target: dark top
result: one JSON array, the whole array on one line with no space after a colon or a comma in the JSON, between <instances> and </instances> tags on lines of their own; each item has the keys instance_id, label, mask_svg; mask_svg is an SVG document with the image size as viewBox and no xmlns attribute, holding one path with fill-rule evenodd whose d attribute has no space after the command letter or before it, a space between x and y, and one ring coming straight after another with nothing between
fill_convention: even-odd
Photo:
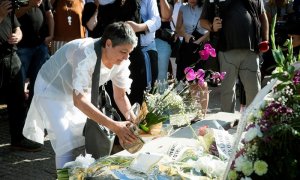
<instances>
[{"instance_id":1,"label":"dark top","mask_svg":"<svg viewBox=\"0 0 300 180\"><path fill-rule=\"evenodd\" d=\"M45 38L49 35L48 31L48 27L46 17L46 12L50 10L51 10L52 7L49 0L43 0L43 1L39 7L34 7L29 10L22 16L18 18L19 21L21 25L21 29L23 33L23 37L22 39L18 45L18 47L34 47L44 42Z\"/></svg>"},{"instance_id":2,"label":"dark top","mask_svg":"<svg viewBox=\"0 0 300 180\"><path fill-rule=\"evenodd\" d=\"M139 11L138 4L140 0L126 0L124 1L120 0L116 0L114 3L105 5L99 5L98 8L98 14L97 18L98 22L96 26L93 31L89 31L89 36L95 38L101 37L104 31L105 27L110 24L115 22L122 21L130 21L139 22L140 17L139 15ZM94 14L96 6L92 3L86 3L84 7L82 18L82 23L86 28L86 24L92 15Z\"/></svg>"},{"instance_id":3,"label":"dark top","mask_svg":"<svg viewBox=\"0 0 300 180\"><path fill-rule=\"evenodd\" d=\"M8 38L11 34L12 28L11 20L11 16L10 15L6 17L5 17L1 23L0 24L0 56L6 55L10 54L11 50L16 51L16 49L17 49L15 45L11 45L7 43ZM15 15L14 17L14 27L20 27L20 25Z\"/></svg>"},{"instance_id":4,"label":"dark top","mask_svg":"<svg viewBox=\"0 0 300 180\"><path fill-rule=\"evenodd\" d=\"M247 49L254 50L256 46L255 43L255 31L253 22L251 16L245 7L242 0L232 0L226 4L220 4L220 17L222 20L222 28L219 33L219 40L217 48L221 51L225 51L233 49ZM201 19L208 19L211 23L215 15L215 7L213 3L209 3L209 0L205 0L205 1L201 17ZM261 7L257 7L259 12L260 12Z\"/></svg>"}]
</instances>

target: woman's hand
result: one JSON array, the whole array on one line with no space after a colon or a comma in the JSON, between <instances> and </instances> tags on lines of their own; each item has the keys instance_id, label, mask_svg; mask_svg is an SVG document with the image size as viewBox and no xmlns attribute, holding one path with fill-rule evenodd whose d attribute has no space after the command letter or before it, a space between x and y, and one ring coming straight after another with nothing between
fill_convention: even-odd
<instances>
[{"instance_id":1,"label":"woman's hand","mask_svg":"<svg viewBox=\"0 0 300 180\"><path fill-rule=\"evenodd\" d=\"M112 130L119 138L121 144L129 143L133 143L137 138L129 128L132 123L129 121L115 121L115 126Z\"/></svg>"},{"instance_id":2,"label":"woman's hand","mask_svg":"<svg viewBox=\"0 0 300 180\"><path fill-rule=\"evenodd\" d=\"M194 42L195 41L195 37L193 35L186 33L184 35L184 39L186 43L190 43L188 42L193 41Z\"/></svg>"}]
</instances>

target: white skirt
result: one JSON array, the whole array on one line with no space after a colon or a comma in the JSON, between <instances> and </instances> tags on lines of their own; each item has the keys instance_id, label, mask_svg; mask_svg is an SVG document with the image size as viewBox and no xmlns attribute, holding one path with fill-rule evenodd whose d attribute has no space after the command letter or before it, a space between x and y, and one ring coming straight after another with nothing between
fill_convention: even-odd
<instances>
[{"instance_id":1,"label":"white skirt","mask_svg":"<svg viewBox=\"0 0 300 180\"><path fill-rule=\"evenodd\" d=\"M39 76L38 76L35 83L35 94L33 98L28 112L23 131L24 136L29 139L37 142L43 144L44 142L44 129L46 129L52 146L54 150L57 155L63 154L73 149L84 145L84 137L82 134L84 125L87 117L78 109L73 105L73 101L67 101L57 98L47 97L47 91L50 89L47 82L46 82Z\"/></svg>"}]
</instances>

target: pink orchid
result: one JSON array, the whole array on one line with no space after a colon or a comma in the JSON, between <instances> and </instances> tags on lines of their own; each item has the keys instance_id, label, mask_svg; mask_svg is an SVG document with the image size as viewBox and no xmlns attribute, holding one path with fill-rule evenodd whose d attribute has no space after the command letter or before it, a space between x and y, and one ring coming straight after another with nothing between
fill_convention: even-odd
<instances>
[{"instance_id":1,"label":"pink orchid","mask_svg":"<svg viewBox=\"0 0 300 180\"><path fill-rule=\"evenodd\" d=\"M205 71L202 69L198 69L196 73L196 77L197 79L201 79L202 78L203 79L205 75Z\"/></svg>"},{"instance_id":2,"label":"pink orchid","mask_svg":"<svg viewBox=\"0 0 300 180\"><path fill-rule=\"evenodd\" d=\"M223 80L226 74L226 72L221 72L220 79Z\"/></svg>"},{"instance_id":3,"label":"pink orchid","mask_svg":"<svg viewBox=\"0 0 300 180\"><path fill-rule=\"evenodd\" d=\"M192 68L188 67L187 68L186 67L184 71L186 75L186 79L189 81L191 81L195 79L197 75Z\"/></svg>"},{"instance_id":4,"label":"pink orchid","mask_svg":"<svg viewBox=\"0 0 300 180\"><path fill-rule=\"evenodd\" d=\"M209 51L205 50L200 50L202 51L199 51L200 58L203 60L207 60L209 57Z\"/></svg>"},{"instance_id":5,"label":"pink orchid","mask_svg":"<svg viewBox=\"0 0 300 180\"><path fill-rule=\"evenodd\" d=\"M190 71L194 69L191 67L186 67L184 70L185 75L186 74Z\"/></svg>"},{"instance_id":6,"label":"pink orchid","mask_svg":"<svg viewBox=\"0 0 300 180\"><path fill-rule=\"evenodd\" d=\"M215 57L216 57L216 52L214 48L213 49L211 45L207 43L207 44L204 45L204 49L200 51L199 50L199 54L202 60L206 60L210 57L208 56Z\"/></svg>"},{"instance_id":7,"label":"pink orchid","mask_svg":"<svg viewBox=\"0 0 300 180\"><path fill-rule=\"evenodd\" d=\"M198 84L202 86L203 85L204 85L205 80L204 79L205 75L205 71L202 69L198 69L196 73L196 77L198 80Z\"/></svg>"},{"instance_id":8,"label":"pink orchid","mask_svg":"<svg viewBox=\"0 0 300 180\"><path fill-rule=\"evenodd\" d=\"M210 55L210 56L215 57L216 57L216 52L214 48L211 48L213 47L209 44L205 44L204 47L204 49L208 51Z\"/></svg>"}]
</instances>

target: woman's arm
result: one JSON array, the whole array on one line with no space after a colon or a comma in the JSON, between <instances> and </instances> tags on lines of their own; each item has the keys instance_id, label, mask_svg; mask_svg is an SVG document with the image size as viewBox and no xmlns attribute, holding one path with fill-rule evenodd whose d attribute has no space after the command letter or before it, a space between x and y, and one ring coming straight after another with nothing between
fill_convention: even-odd
<instances>
[{"instance_id":1,"label":"woman's arm","mask_svg":"<svg viewBox=\"0 0 300 180\"><path fill-rule=\"evenodd\" d=\"M181 10L179 10L176 24L175 30L178 35L184 37L185 42L188 43L191 37L192 38L193 36L185 32L185 30L183 22L183 14Z\"/></svg>"},{"instance_id":2,"label":"woman's arm","mask_svg":"<svg viewBox=\"0 0 300 180\"><path fill-rule=\"evenodd\" d=\"M132 111L130 114L129 112L131 108L131 104L126 94L126 90L122 88L116 87L118 86L113 85L113 89L114 99L119 109L126 119L127 120L133 121L135 120L135 116Z\"/></svg>"},{"instance_id":3,"label":"woman's arm","mask_svg":"<svg viewBox=\"0 0 300 180\"><path fill-rule=\"evenodd\" d=\"M159 1L160 5L161 18L162 22L170 21L172 17L172 5L171 7L167 0L161 0Z\"/></svg>"},{"instance_id":4,"label":"woman's arm","mask_svg":"<svg viewBox=\"0 0 300 180\"><path fill-rule=\"evenodd\" d=\"M202 43L200 42L205 42L209 39L210 33L208 30L207 32L193 43L198 44Z\"/></svg>"},{"instance_id":5,"label":"woman's arm","mask_svg":"<svg viewBox=\"0 0 300 180\"><path fill-rule=\"evenodd\" d=\"M55 26L53 14L51 10L50 10L46 12L46 20L48 28L49 35L48 33L48 35L45 39L45 44L48 45L52 40L54 36L54 26Z\"/></svg>"},{"instance_id":6,"label":"woman's arm","mask_svg":"<svg viewBox=\"0 0 300 180\"><path fill-rule=\"evenodd\" d=\"M73 90L73 99L75 107L76 107L85 114L91 119L100 124L105 126L114 132L119 137L121 142L133 142L136 138L134 134L127 128L130 124L130 122L129 121L125 121L119 122L120 121L115 121L112 119L103 114L100 110L91 103L86 96L80 93L75 92L75 90Z\"/></svg>"}]
</instances>

